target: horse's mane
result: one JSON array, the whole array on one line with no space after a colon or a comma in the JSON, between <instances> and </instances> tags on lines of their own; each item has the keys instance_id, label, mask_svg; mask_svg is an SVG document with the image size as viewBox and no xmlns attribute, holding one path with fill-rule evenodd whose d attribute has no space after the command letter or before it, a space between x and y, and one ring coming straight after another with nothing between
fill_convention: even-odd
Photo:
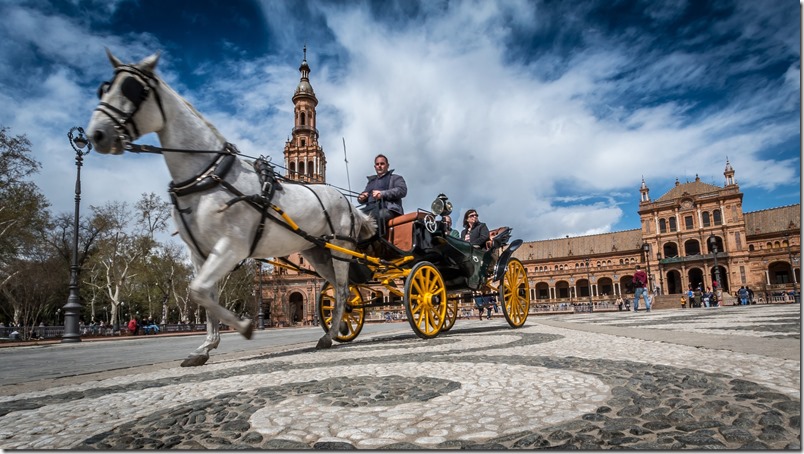
<instances>
[{"instance_id":1,"label":"horse's mane","mask_svg":"<svg viewBox=\"0 0 804 454\"><path fill-rule=\"evenodd\" d=\"M210 122L187 100L177 92L160 77L154 75L160 82L161 86L170 92L180 100L183 102L186 107L205 123L206 126L212 130L215 135L219 138L221 142L225 143L226 141L225 137L220 133L214 125Z\"/></svg>"}]
</instances>

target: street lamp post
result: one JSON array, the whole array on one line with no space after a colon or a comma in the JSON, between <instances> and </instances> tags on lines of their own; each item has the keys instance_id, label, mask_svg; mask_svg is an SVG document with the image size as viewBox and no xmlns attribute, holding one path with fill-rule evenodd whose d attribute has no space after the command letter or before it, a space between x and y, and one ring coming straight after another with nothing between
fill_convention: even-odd
<instances>
[{"instance_id":1,"label":"street lamp post","mask_svg":"<svg viewBox=\"0 0 804 454\"><path fill-rule=\"evenodd\" d=\"M662 255L661 253L657 253L657 257L660 274L659 273L660 283L660 292L658 293L662 294L664 293L663 282L663 266L661 261L662 259Z\"/></svg>"},{"instance_id":2,"label":"street lamp post","mask_svg":"<svg viewBox=\"0 0 804 454\"><path fill-rule=\"evenodd\" d=\"M587 274L587 279L589 298L589 311L591 312L593 311L592 290L591 281L591 277L589 268L590 264L590 259L586 257L585 262Z\"/></svg>"},{"instance_id":3,"label":"street lamp post","mask_svg":"<svg viewBox=\"0 0 804 454\"><path fill-rule=\"evenodd\" d=\"M653 288L651 282L650 259L650 244L646 243L643 243L642 248L644 252L647 265L647 287L649 292L652 293Z\"/></svg>"},{"instance_id":4,"label":"street lamp post","mask_svg":"<svg viewBox=\"0 0 804 454\"><path fill-rule=\"evenodd\" d=\"M258 289L259 293L258 304L259 304L258 311L258 329L263 330L265 329L265 325L263 303L263 269L262 262L258 262L259 270L259 282Z\"/></svg>"},{"instance_id":5,"label":"street lamp post","mask_svg":"<svg viewBox=\"0 0 804 454\"><path fill-rule=\"evenodd\" d=\"M789 258L791 270L791 277L793 285L793 291L794 301L799 302L799 297L797 294L797 282L794 263L794 259L792 253L790 242L790 238L789 234L786 234L785 237L787 244Z\"/></svg>"},{"instance_id":6,"label":"street lamp post","mask_svg":"<svg viewBox=\"0 0 804 454\"><path fill-rule=\"evenodd\" d=\"M714 256L714 279L713 288L717 304L720 305L719 297L719 293L721 290L720 279L720 275L717 258L718 251L717 244L717 238L713 233L708 237L709 244Z\"/></svg>"},{"instance_id":7,"label":"street lamp post","mask_svg":"<svg viewBox=\"0 0 804 454\"><path fill-rule=\"evenodd\" d=\"M573 303L573 298L574 282L574 278L571 274L570 279L570 286L569 291L570 303Z\"/></svg>"},{"instance_id":8,"label":"street lamp post","mask_svg":"<svg viewBox=\"0 0 804 454\"><path fill-rule=\"evenodd\" d=\"M79 277L80 269L78 263L78 238L81 185L80 179L83 156L91 152L92 146L81 127L72 127L68 133L68 139L76 154L75 159L77 170L75 189L75 208L73 228L73 245L71 271L68 300L64 307L64 330L61 343L73 343L81 341L79 330L80 313L82 308L79 292Z\"/></svg>"}]
</instances>

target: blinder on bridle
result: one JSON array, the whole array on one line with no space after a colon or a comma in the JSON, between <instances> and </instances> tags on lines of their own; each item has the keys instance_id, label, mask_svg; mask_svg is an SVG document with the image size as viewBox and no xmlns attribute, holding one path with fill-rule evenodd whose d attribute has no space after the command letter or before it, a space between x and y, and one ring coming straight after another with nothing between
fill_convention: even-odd
<instances>
[{"instance_id":1,"label":"blinder on bridle","mask_svg":"<svg viewBox=\"0 0 804 454\"><path fill-rule=\"evenodd\" d=\"M130 101L136 109L147 97L151 88L144 85L133 76L127 76L123 81L121 87L121 91L124 97ZM103 95L107 93L112 84L112 83L108 81L102 82L97 91L99 100Z\"/></svg>"},{"instance_id":2,"label":"blinder on bridle","mask_svg":"<svg viewBox=\"0 0 804 454\"><path fill-rule=\"evenodd\" d=\"M133 130L133 136L140 137L139 131L133 118L152 91L155 95L161 113L164 119L164 113L161 100L154 86L158 84L158 79L151 75L132 66L121 66L116 69L115 77L111 81L105 81L100 84L97 91L98 98L102 98L109 90L121 73L131 73L122 80L120 87L121 94L132 104L133 108L130 112L125 112L121 109L104 102L100 103L96 110L106 115L114 122L124 146L130 143L128 124Z\"/></svg>"}]
</instances>

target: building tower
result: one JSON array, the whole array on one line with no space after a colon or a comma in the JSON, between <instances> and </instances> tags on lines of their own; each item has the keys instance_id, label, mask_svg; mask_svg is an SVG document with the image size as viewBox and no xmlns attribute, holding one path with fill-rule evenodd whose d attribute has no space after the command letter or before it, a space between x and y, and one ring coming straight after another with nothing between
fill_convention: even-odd
<instances>
[{"instance_id":1,"label":"building tower","mask_svg":"<svg viewBox=\"0 0 804 454\"><path fill-rule=\"evenodd\" d=\"M724 174L726 181L726 187L731 186L736 184L734 177L735 172L728 159L727 157L726 167L725 168Z\"/></svg>"},{"instance_id":2,"label":"building tower","mask_svg":"<svg viewBox=\"0 0 804 454\"><path fill-rule=\"evenodd\" d=\"M649 193L649 189L647 186L643 176L640 188L640 192L641 196L640 203L649 203L650 201Z\"/></svg>"},{"instance_id":3,"label":"building tower","mask_svg":"<svg viewBox=\"0 0 804 454\"><path fill-rule=\"evenodd\" d=\"M289 179L310 183L324 183L326 179L326 158L322 148L318 142L319 135L316 126L316 108L318 101L309 80L310 69L306 59L306 46L305 44L303 60L299 68L300 74L300 81L292 98L294 105L294 125L291 138L287 140L284 149L285 168Z\"/></svg>"}]
</instances>

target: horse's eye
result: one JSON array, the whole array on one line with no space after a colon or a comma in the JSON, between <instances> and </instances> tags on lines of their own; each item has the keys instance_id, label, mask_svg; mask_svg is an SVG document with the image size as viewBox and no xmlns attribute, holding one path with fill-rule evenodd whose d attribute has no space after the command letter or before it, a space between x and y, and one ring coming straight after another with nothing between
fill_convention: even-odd
<instances>
[{"instance_id":1,"label":"horse's eye","mask_svg":"<svg viewBox=\"0 0 804 454\"><path fill-rule=\"evenodd\" d=\"M106 93L107 93L110 86L110 83L107 81L101 83L97 90L97 95L99 99Z\"/></svg>"}]
</instances>

